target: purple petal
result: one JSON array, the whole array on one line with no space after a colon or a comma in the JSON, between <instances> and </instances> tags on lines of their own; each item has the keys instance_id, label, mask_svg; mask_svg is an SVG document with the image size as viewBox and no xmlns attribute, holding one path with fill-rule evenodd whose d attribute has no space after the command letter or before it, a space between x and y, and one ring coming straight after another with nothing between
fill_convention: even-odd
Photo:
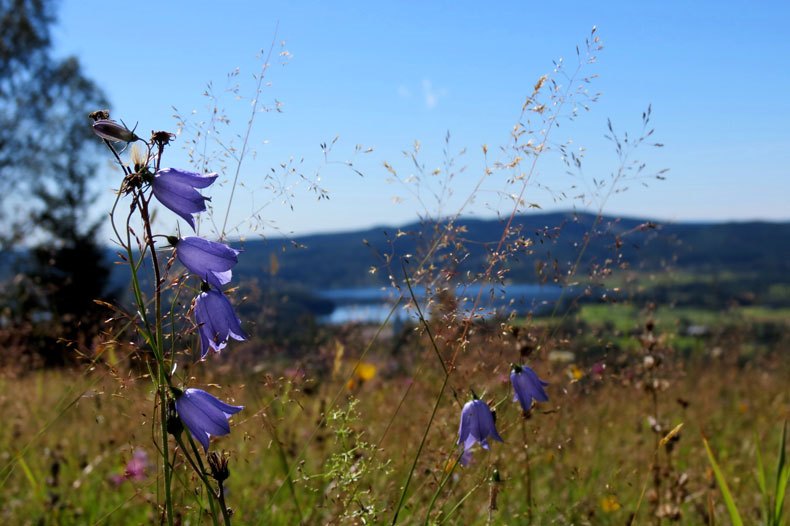
<instances>
[{"instance_id":1,"label":"purple petal","mask_svg":"<svg viewBox=\"0 0 790 526\"><path fill-rule=\"evenodd\" d=\"M204 175L198 173L185 171L171 168L167 168L157 172L157 176L163 176L169 180L179 184L196 188L205 188L212 184L217 179L218 175L215 173L211 173Z\"/></svg>"},{"instance_id":2,"label":"purple petal","mask_svg":"<svg viewBox=\"0 0 790 526\"><path fill-rule=\"evenodd\" d=\"M244 406L236 406L225 403L215 397L204 391L199 389L188 389L191 393L193 399L198 400L203 404L210 406L225 414L226 419L232 415L237 413L242 410Z\"/></svg>"},{"instance_id":3,"label":"purple petal","mask_svg":"<svg viewBox=\"0 0 790 526\"><path fill-rule=\"evenodd\" d=\"M185 390L176 400L176 411L183 422L195 439L199 441L206 452L209 446L209 439L211 435L222 436L230 433L228 418L242 409L242 406L234 406L224 403L203 390L190 388Z\"/></svg>"},{"instance_id":4,"label":"purple petal","mask_svg":"<svg viewBox=\"0 0 790 526\"><path fill-rule=\"evenodd\" d=\"M211 289L198 295L196 299L195 315L201 337L201 358L205 357L210 347L218 352L226 346L229 336L240 341L246 340L246 336L241 328L239 319L235 314L229 301L221 292Z\"/></svg>"},{"instance_id":5,"label":"purple petal","mask_svg":"<svg viewBox=\"0 0 790 526\"><path fill-rule=\"evenodd\" d=\"M183 396L176 400L176 409L179 417L195 439L198 440L206 451L209 445L209 433L206 429L206 424L211 425L210 422L200 409L185 396Z\"/></svg>"},{"instance_id":6,"label":"purple petal","mask_svg":"<svg viewBox=\"0 0 790 526\"><path fill-rule=\"evenodd\" d=\"M237 264L238 260L237 255L241 252L224 244L212 242L198 237L186 237L178 241L176 245L176 255L179 261L192 273L217 288L231 281L232 274L231 268Z\"/></svg>"},{"instance_id":7,"label":"purple petal","mask_svg":"<svg viewBox=\"0 0 790 526\"><path fill-rule=\"evenodd\" d=\"M472 400L463 406L461 416L459 427L459 437L457 443L466 445L467 440L470 435L472 424Z\"/></svg>"},{"instance_id":8,"label":"purple petal","mask_svg":"<svg viewBox=\"0 0 790 526\"><path fill-rule=\"evenodd\" d=\"M471 449L464 449L463 452L460 457L459 462L462 466L467 466L472 460L472 453Z\"/></svg>"},{"instance_id":9,"label":"purple petal","mask_svg":"<svg viewBox=\"0 0 790 526\"><path fill-rule=\"evenodd\" d=\"M203 188L209 185L216 179L217 175L211 175L204 177L198 174L170 169L158 171L152 182L153 192L159 202L186 220L194 230L194 219L191 215L206 210L205 202L210 198L201 195L195 188Z\"/></svg>"},{"instance_id":10,"label":"purple petal","mask_svg":"<svg viewBox=\"0 0 790 526\"><path fill-rule=\"evenodd\" d=\"M206 198L200 195L196 190L186 187L175 187L163 182L159 183L155 180L152 184L153 188L153 192L158 201L163 205L184 219L194 230L195 226L192 214L201 212L206 210L205 203ZM191 192L193 195L186 193Z\"/></svg>"},{"instance_id":11,"label":"purple petal","mask_svg":"<svg viewBox=\"0 0 790 526\"><path fill-rule=\"evenodd\" d=\"M540 379L535 371L526 366L516 366L510 376L514 391L514 400L518 401L524 411L530 411L533 400L541 402L548 401L548 396L545 391L544 386L548 384Z\"/></svg>"}]
</instances>

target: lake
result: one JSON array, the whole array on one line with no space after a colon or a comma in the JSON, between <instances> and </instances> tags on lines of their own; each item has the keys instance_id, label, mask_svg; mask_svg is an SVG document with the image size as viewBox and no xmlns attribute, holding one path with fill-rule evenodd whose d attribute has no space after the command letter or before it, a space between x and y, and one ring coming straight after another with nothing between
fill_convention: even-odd
<instances>
[{"instance_id":1,"label":"lake","mask_svg":"<svg viewBox=\"0 0 790 526\"><path fill-rule=\"evenodd\" d=\"M498 285L474 285L457 287L455 292L458 303L458 311L465 315L469 315L478 295L482 292L476 314L487 317L493 314L508 314L513 311L520 315L535 314L544 314L551 311L562 295L563 288L557 285L511 284L506 286ZM319 292L319 296L335 303L335 308L331 314L321 317L321 323L340 324L351 322L362 323L383 323L389 315L391 322L399 323L408 320L418 320L417 313L413 307L403 308L410 298L408 289L403 288L404 300L393 312L393 306L402 293L390 287L384 288L369 287L365 288L332 289ZM414 292L423 309L426 296L425 287L415 287ZM429 314L423 310L424 316Z\"/></svg>"}]
</instances>

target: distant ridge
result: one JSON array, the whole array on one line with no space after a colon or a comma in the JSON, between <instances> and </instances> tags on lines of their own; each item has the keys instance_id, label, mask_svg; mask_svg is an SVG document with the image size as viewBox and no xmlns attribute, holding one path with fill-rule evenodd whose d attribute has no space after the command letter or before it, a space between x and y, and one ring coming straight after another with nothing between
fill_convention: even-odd
<instances>
[{"instance_id":1,"label":"distant ridge","mask_svg":"<svg viewBox=\"0 0 790 526\"><path fill-rule=\"evenodd\" d=\"M647 219L604 216L597 222L594 214L582 212L552 212L518 215L511 226L519 232L505 241L527 240L531 245L509 260L508 281L534 283L540 279L535 270L537 262L547 259L562 269L567 268L577 259L588 235L590 240L581 258L581 273L592 264L604 264L607 259L639 269L656 270L668 265L677 270L760 274L765 277L773 276L786 282L790 273L790 222L769 222L761 221L710 223L703 222L663 223ZM411 223L400 227L376 227L358 231L300 236L288 239L249 240L233 244L246 250L235 272L243 279L255 278L265 281L271 277L270 263L276 260L278 281L294 283L313 289L345 288L388 284L382 253L397 256L420 254L420 247L426 244L439 224ZM479 271L502 236L505 220L462 218L453 223L464 230L459 236L468 250L458 271Z\"/></svg>"}]
</instances>

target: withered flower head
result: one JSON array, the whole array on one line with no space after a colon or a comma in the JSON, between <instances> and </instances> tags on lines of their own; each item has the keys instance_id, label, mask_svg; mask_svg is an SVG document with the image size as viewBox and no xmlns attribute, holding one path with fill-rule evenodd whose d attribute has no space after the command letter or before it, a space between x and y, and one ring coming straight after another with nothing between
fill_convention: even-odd
<instances>
[{"instance_id":1,"label":"withered flower head","mask_svg":"<svg viewBox=\"0 0 790 526\"><path fill-rule=\"evenodd\" d=\"M227 455L223 450L222 454L216 452L212 452L207 456L211 475L214 479L221 483L229 478L230 474L228 463L229 460Z\"/></svg>"}]
</instances>

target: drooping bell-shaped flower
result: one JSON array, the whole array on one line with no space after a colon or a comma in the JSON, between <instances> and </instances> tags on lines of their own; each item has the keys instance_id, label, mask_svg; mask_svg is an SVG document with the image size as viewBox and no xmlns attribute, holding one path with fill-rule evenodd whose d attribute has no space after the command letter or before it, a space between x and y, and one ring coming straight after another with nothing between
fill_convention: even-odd
<instances>
[{"instance_id":1,"label":"drooping bell-shaped flower","mask_svg":"<svg viewBox=\"0 0 790 526\"><path fill-rule=\"evenodd\" d=\"M196 173L167 168L159 171L151 181L154 195L160 203L183 218L195 230L194 219L192 215L206 210L205 201L211 199L200 194L195 188L205 188L212 184L218 176L214 174L201 175Z\"/></svg>"},{"instance_id":2,"label":"drooping bell-shaped flower","mask_svg":"<svg viewBox=\"0 0 790 526\"><path fill-rule=\"evenodd\" d=\"M538 376L536 372L529 367L512 364L510 377L514 392L514 401L518 401L525 412L530 410L532 405L533 401L544 402L549 400L544 388L548 383L541 380Z\"/></svg>"},{"instance_id":3,"label":"drooping bell-shaped flower","mask_svg":"<svg viewBox=\"0 0 790 526\"><path fill-rule=\"evenodd\" d=\"M463 453L459 462L464 466L468 464L471 458L469 451L475 443L479 443L484 449L489 449L488 437L503 443L503 440L496 430L494 416L489 407L484 401L475 398L464 405L462 410L459 428L459 437L457 443L463 447Z\"/></svg>"},{"instance_id":4,"label":"drooping bell-shaped flower","mask_svg":"<svg viewBox=\"0 0 790 526\"><path fill-rule=\"evenodd\" d=\"M100 119L95 121L92 126L95 133L102 138L114 142L134 142L139 140L135 133L122 124L110 119Z\"/></svg>"},{"instance_id":5,"label":"drooping bell-shaped flower","mask_svg":"<svg viewBox=\"0 0 790 526\"><path fill-rule=\"evenodd\" d=\"M196 297L194 310L201 341L201 358L205 358L211 348L218 353L226 346L229 337L239 341L244 341L247 337L240 327L241 321L236 315L231 304L222 292L210 288L204 283L203 291Z\"/></svg>"},{"instance_id":6,"label":"drooping bell-shaped flower","mask_svg":"<svg viewBox=\"0 0 790 526\"><path fill-rule=\"evenodd\" d=\"M230 433L229 418L243 409L243 406L234 406L223 402L201 389L189 388L182 392L178 391L176 395L175 405L178 416L193 436L207 451L209 446L210 436L222 436Z\"/></svg>"},{"instance_id":7,"label":"drooping bell-shaped flower","mask_svg":"<svg viewBox=\"0 0 790 526\"><path fill-rule=\"evenodd\" d=\"M176 256L180 263L194 275L216 288L229 283L232 277L232 267L236 265L238 261L237 255L241 252L224 244L210 241L197 237L186 237L181 239L174 237L167 237L170 244L176 248Z\"/></svg>"}]
</instances>

